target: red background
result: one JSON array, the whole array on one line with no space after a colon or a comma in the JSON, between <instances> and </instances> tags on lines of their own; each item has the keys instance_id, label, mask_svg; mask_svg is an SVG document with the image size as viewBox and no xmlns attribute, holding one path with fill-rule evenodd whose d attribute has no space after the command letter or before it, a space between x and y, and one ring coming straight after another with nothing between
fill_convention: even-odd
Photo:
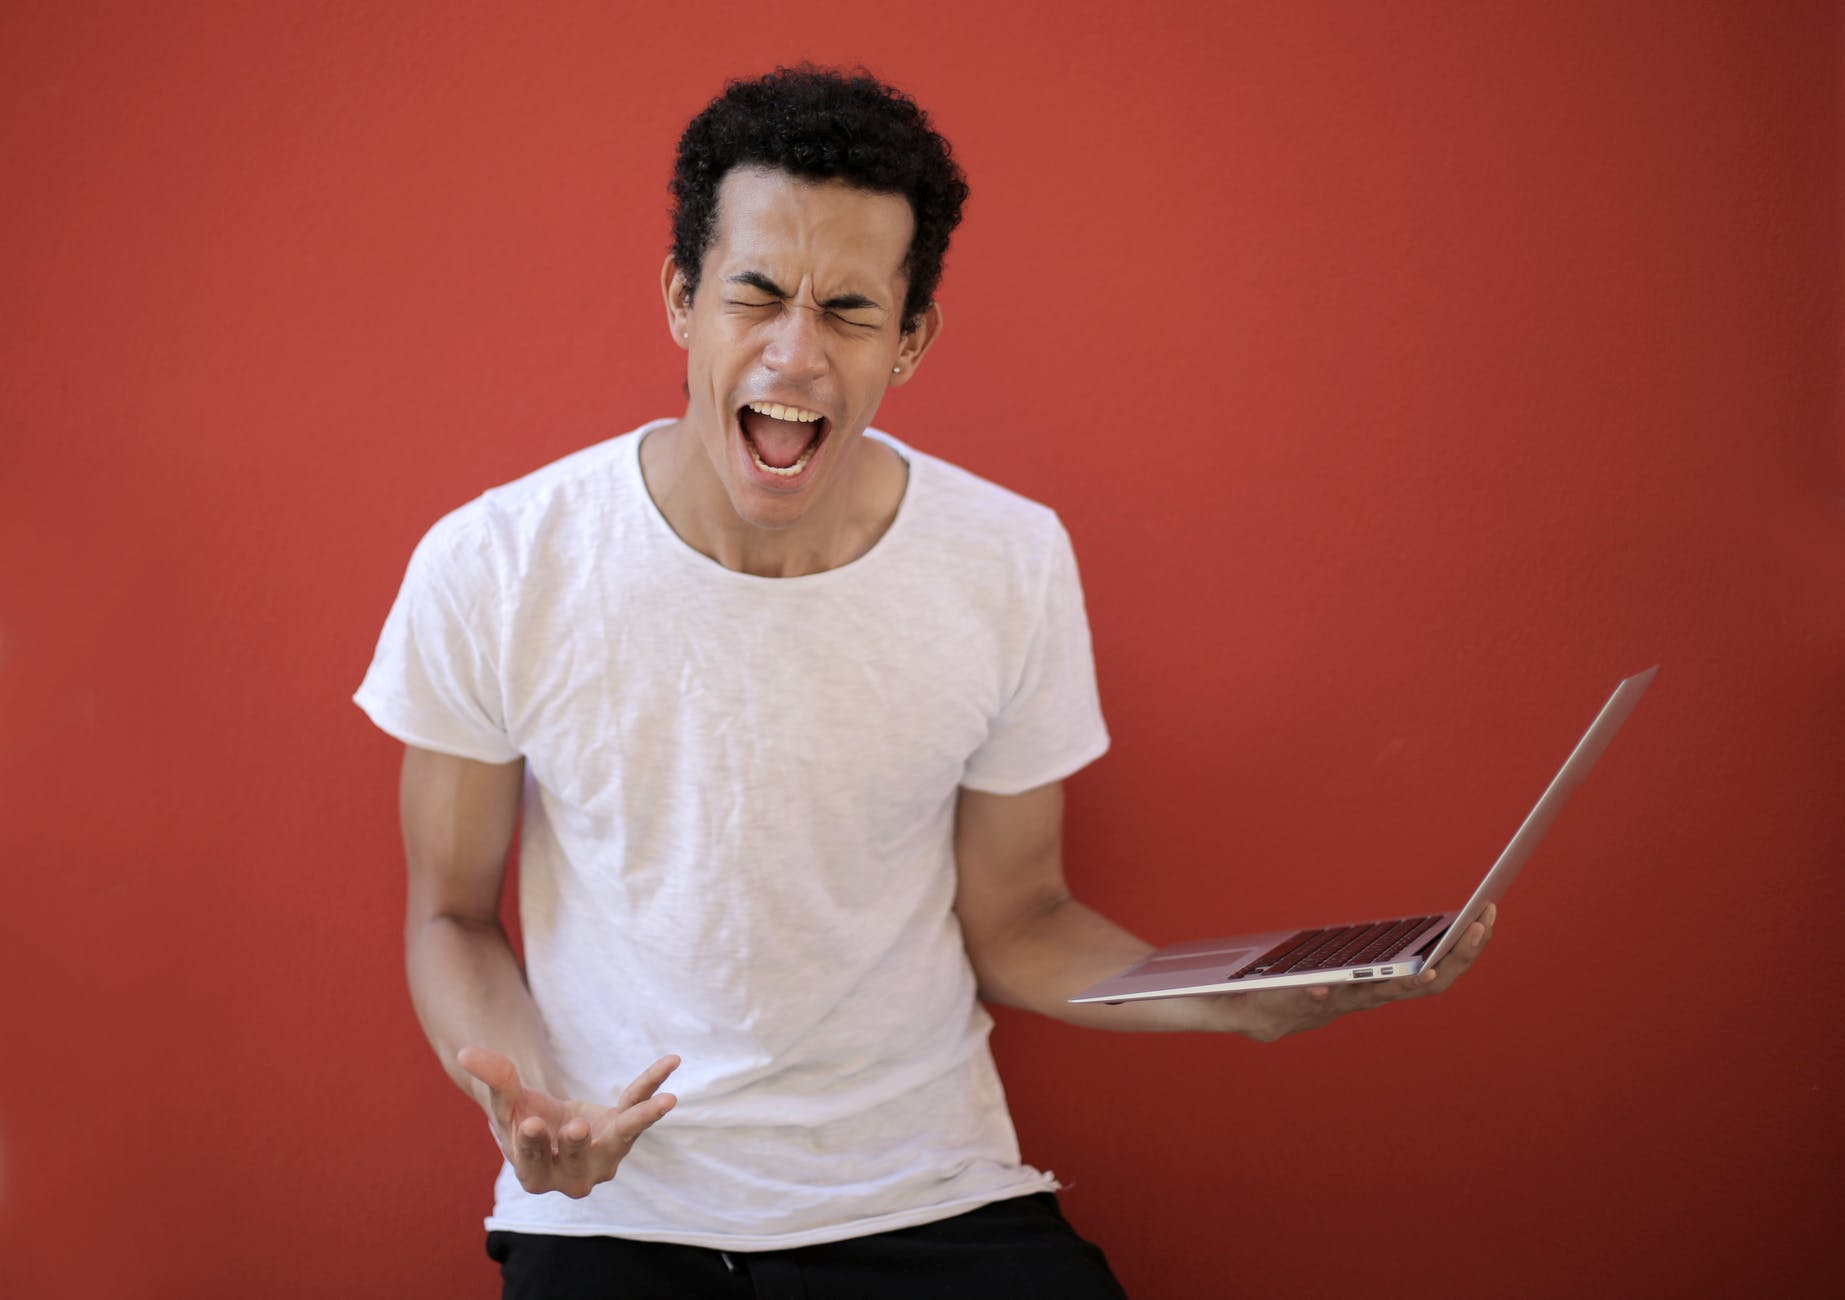
<instances>
[{"instance_id":1,"label":"red background","mask_svg":"<svg viewBox=\"0 0 1845 1300\"><path fill-rule=\"evenodd\" d=\"M1842 1261L1839 967L1819 946L1845 904L1845 465L1841 459L1841 11L1825 3L1128 5L1047 5L19 5L0 9L0 855L7 883L0 918L0 1289L15 1297L486 1296L498 1292L479 1240L496 1154L420 1039L402 986L394 747L348 703L415 538L448 507L571 449L677 409L680 368L657 298L675 133L725 78L801 58L863 63L914 92L958 146L975 192L944 281L945 341L879 421L902 436L1057 506L1077 539L1115 750L1071 783L1070 871L1080 895L1155 939L1459 901L1619 675L1662 661L1656 686L1512 896L1493 952L1454 994L1281 1043L1112 1037L1005 1014L996 1040L1028 1158L1068 1180L1067 1207L1140 1297L1347 1293L1382 1268L1401 1294L1722 1294L1820 1291Z\"/></svg>"}]
</instances>

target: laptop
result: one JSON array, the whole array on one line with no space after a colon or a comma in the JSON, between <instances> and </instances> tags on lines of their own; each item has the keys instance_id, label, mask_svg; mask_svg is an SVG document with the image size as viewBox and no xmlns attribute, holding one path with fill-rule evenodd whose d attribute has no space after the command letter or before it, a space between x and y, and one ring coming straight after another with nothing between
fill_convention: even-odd
<instances>
[{"instance_id":1,"label":"laptop","mask_svg":"<svg viewBox=\"0 0 1845 1300\"><path fill-rule=\"evenodd\" d=\"M1297 930L1283 930L1184 943L1162 948L1122 972L1069 998L1072 1003L1104 1003L1308 985L1403 978L1439 962L1490 904L1498 902L1555 821L1568 797L1583 782L1658 672L1658 664L1621 681L1467 903L1457 910Z\"/></svg>"}]
</instances>

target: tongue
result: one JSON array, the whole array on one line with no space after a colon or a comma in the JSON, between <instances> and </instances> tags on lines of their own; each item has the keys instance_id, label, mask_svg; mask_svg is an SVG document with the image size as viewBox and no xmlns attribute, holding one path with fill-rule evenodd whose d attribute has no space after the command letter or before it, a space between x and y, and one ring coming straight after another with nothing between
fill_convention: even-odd
<instances>
[{"instance_id":1,"label":"tongue","mask_svg":"<svg viewBox=\"0 0 1845 1300\"><path fill-rule=\"evenodd\" d=\"M761 459L774 468L785 468L792 466L806 449L819 428L819 422L808 423L779 420L746 408L740 414L741 426Z\"/></svg>"}]
</instances>

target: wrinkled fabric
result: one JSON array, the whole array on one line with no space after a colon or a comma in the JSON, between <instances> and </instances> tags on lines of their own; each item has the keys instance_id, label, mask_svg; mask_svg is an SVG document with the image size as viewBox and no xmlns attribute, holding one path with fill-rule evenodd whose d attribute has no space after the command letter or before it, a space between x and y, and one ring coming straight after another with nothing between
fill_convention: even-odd
<instances>
[{"instance_id":1,"label":"wrinkled fabric","mask_svg":"<svg viewBox=\"0 0 1845 1300\"><path fill-rule=\"evenodd\" d=\"M439 521L417 548L356 701L383 730L409 744L486 762L527 761L519 899L528 980L573 1095L608 1104L647 1063L670 1051L684 1059L669 1085L680 1105L638 1142L615 1178L581 1200L526 1193L503 1168L489 1229L629 1237L730 1249L797 1246L898 1228L1055 1186L1054 1178L1021 1163L953 906L953 814L959 788L1014 794L1066 776L1107 749L1078 574L1068 538L1052 511L879 434L910 466L905 498L887 533L858 561L820 574L775 580L733 572L691 549L669 527L646 491L637 450L650 426L584 450L472 502Z\"/></svg>"}]
</instances>

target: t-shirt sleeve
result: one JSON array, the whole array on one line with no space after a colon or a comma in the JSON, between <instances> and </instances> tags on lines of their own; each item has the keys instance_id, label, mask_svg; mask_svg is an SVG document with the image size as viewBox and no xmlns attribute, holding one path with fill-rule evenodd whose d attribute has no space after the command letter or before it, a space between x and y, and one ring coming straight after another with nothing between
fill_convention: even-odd
<instances>
[{"instance_id":1,"label":"t-shirt sleeve","mask_svg":"<svg viewBox=\"0 0 1845 1300\"><path fill-rule=\"evenodd\" d=\"M400 590L386 620L370 667L353 699L379 728L406 744L489 763L509 762L520 756L507 733L497 652L502 618L502 585L496 578L488 536L475 505L450 515L431 529L414 551Z\"/></svg>"},{"instance_id":2,"label":"t-shirt sleeve","mask_svg":"<svg viewBox=\"0 0 1845 1300\"><path fill-rule=\"evenodd\" d=\"M1064 778L1103 754L1110 743L1100 708L1090 636L1079 575L1070 539L1060 523L1054 523L1042 595L1015 685L989 729L988 737L967 761L961 784L986 793L1014 794Z\"/></svg>"}]
</instances>

